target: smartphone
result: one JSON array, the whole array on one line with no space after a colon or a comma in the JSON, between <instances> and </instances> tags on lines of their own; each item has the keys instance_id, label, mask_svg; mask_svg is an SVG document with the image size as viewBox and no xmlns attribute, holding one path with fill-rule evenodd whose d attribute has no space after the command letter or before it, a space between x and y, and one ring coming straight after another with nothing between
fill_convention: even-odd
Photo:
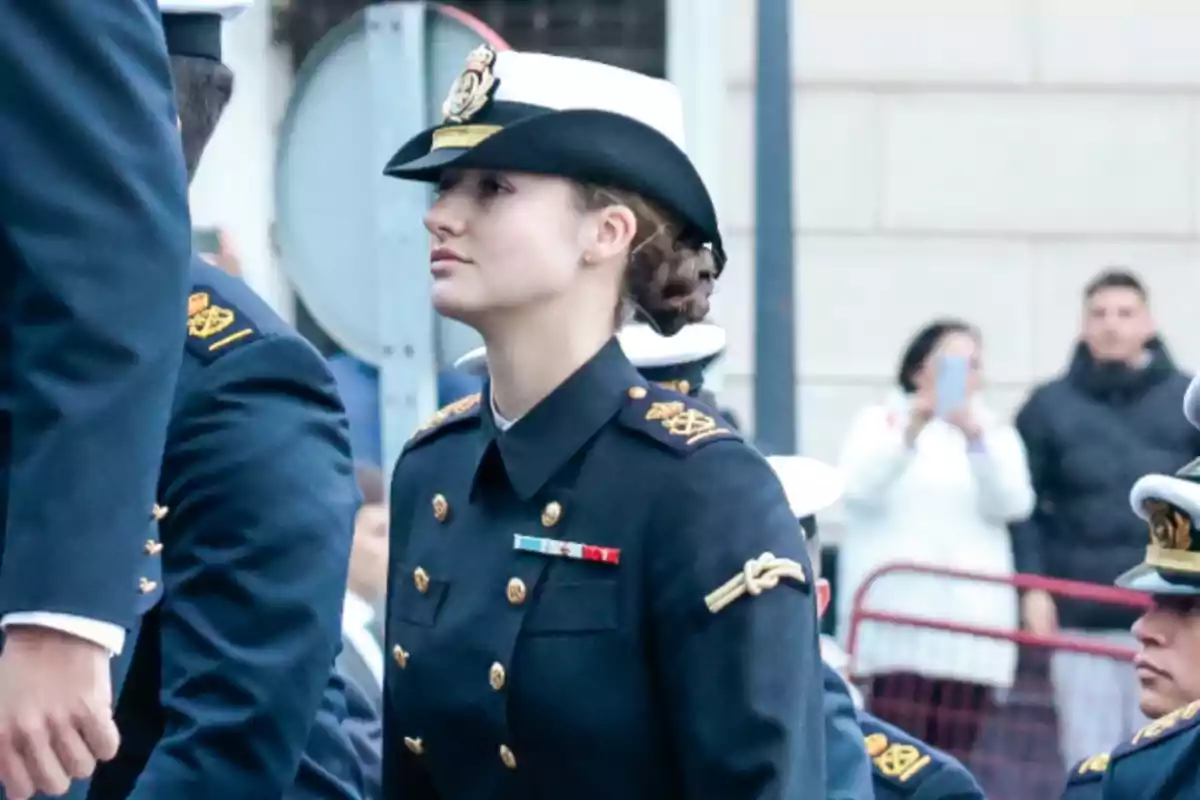
<instances>
[{"instance_id":1,"label":"smartphone","mask_svg":"<svg viewBox=\"0 0 1200 800\"><path fill-rule=\"evenodd\" d=\"M970 364L966 356L956 355L942 355L937 358L936 365L935 394L935 412L938 417L944 418L950 413L963 407L966 403L967 380Z\"/></svg>"}]
</instances>

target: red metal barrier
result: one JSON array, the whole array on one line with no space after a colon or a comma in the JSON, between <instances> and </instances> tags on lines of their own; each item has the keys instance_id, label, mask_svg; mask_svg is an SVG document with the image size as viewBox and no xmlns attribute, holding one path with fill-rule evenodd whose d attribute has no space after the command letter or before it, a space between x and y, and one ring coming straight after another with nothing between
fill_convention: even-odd
<instances>
[{"instance_id":1,"label":"red metal barrier","mask_svg":"<svg viewBox=\"0 0 1200 800\"><path fill-rule=\"evenodd\" d=\"M1071 744L1059 738L1060 723L1049 667L1055 653L1078 653L1092 658L1082 663L1094 666L1095 680L1082 680L1076 689L1087 692L1093 686L1098 696L1113 664L1130 661L1136 651L1124 646L1070 635L1039 636L1024 630L988 627L870 607L871 590L881 581L898 574L981 586L987 584L1024 590L1043 589L1053 596L1133 609L1148 608L1149 600L1145 595L1118 588L1022 574L1009 577L896 562L872 573L854 593L847 635L849 670L870 711L960 758L979 778L991 800L1050 800L1059 796L1066 774L1063 754L1074 755ZM937 654L931 659L948 665L960 657L959 675L970 670L965 664L1000 647L1009 658L1016 649L1015 680L1010 688L996 689L970 681L892 669L865 675L859 658L864 639L864 627L942 632L938 634L913 634L914 646L936 642ZM1130 686L1128 694L1133 697L1137 686ZM994 643L1011 643L1011 649Z\"/></svg>"}]
</instances>

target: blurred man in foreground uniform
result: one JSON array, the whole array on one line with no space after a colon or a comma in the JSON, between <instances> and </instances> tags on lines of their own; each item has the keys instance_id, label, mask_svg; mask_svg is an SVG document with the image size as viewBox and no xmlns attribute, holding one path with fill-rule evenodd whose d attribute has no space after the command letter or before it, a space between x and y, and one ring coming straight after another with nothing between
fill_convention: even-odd
<instances>
[{"instance_id":1,"label":"blurred man in foreground uniform","mask_svg":"<svg viewBox=\"0 0 1200 800\"><path fill-rule=\"evenodd\" d=\"M159 534L144 541L146 593L162 593L156 608L144 618L115 715L124 740L117 758L97 770L89 796L95 800L141 799L200 800L251 798L358 800L362 780L353 748L341 726L346 714L342 683L333 675L354 512L358 503L344 413L325 360L240 280L196 257L192 264L185 353L162 467ZM163 20L179 104L185 153L192 174L232 92L234 76L220 60L221 20L242 10L250 0L162 0Z\"/></svg>"},{"instance_id":2,"label":"blurred man in foreground uniform","mask_svg":"<svg viewBox=\"0 0 1200 800\"><path fill-rule=\"evenodd\" d=\"M1117 585L1150 595L1152 604L1131 627L1141 649L1134 663L1140 687L1139 698L1142 713L1154 720L1112 750L1085 758L1071 769L1063 796L1072 800L1098 799L1111 800L1182 800L1200 797L1200 528L1200 460L1193 461L1173 475L1146 475L1134 485L1129 499L1134 511L1149 523L1149 542L1143 562L1118 577ZM1185 398L1185 412L1192 424L1200 428L1200 381L1194 380Z\"/></svg>"},{"instance_id":3,"label":"blurred man in foreground uniform","mask_svg":"<svg viewBox=\"0 0 1200 800\"><path fill-rule=\"evenodd\" d=\"M111 717L110 656L121 652L143 600L138 591L138 555L150 517L170 406L182 352L190 223L167 62L154 1L92 2L37 0L0 6L0 259L4 263L0 292L0 395L4 407L0 427L0 513L3 517L0 609L6 639L0 662L0 782L13 800L41 791L58 792L115 753L119 742Z\"/></svg>"},{"instance_id":4,"label":"blurred man in foreground uniform","mask_svg":"<svg viewBox=\"0 0 1200 800\"><path fill-rule=\"evenodd\" d=\"M874 797L881 800L985 800L985 795L973 777L958 761L855 706L847 685L835 669L826 664L824 682L827 729L827 797L831 800L858 800ZM816 571L820 564L820 546L816 515L835 504L841 497L842 479L835 469L814 459L797 456L769 456L768 460L782 483L810 550L810 559ZM830 588L827 579L817 577L817 609L822 615L829 604Z\"/></svg>"}]
</instances>

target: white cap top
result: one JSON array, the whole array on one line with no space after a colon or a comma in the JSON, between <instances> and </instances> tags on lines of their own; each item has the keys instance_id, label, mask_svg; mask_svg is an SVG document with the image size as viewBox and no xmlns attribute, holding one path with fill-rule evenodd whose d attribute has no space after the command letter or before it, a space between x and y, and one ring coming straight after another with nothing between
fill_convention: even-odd
<instances>
[{"instance_id":1,"label":"white cap top","mask_svg":"<svg viewBox=\"0 0 1200 800\"><path fill-rule=\"evenodd\" d=\"M781 482L793 513L799 519L818 513L834 505L842 496L844 489L844 481L839 470L814 458L794 456L768 456L767 460Z\"/></svg>"},{"instance_id":2,"label":"white cap top","mask_svg":"<svg viewBox=\"0 0 1200 800\"><path fill-rule=\"evenodd\" d=\"M236 17L248 8L254 0L159 0L159 9L161 14L219 14L224 20L230 20Z\"/></svg>"},{"instance_id":3,"label":"white cap top","mask_svg":"<svg viewBox=\"0 0 1200 800\"><path fill-rule=\"evenodd\" d=\"M1183 405L1183 409L1185 416L1194 427L1200 428L1200 375L1193 378L1185 394Z\"/></svg>"},{"instance_id":4,"label":"white cap top","mask_svg":"<svg viewBox=\"0 0 1200 800\"><path fill-rule=\"evenodd\" d=\"M1143 519L1149 521L1151 513L1146 504L1152 501L1163 501L1175 506L1194 518L1200 518L1200 484L1181 478L1159 474L1150 474L1142 477L1132 487L1130 495L1130 504L1133 511Z\"/></svg>"},{"instance_id":5,"label":"white cap top","mask_svg":"<svg viewBox=\"0 0 1200 800\"><path fill-rule=\"evenodd\" d=\"M684 151L684 120L682 100L678 89L670 82L594 61L546 54L506 50L497 52L492 72L498 81L493 100L497 102L519 102L558 111L590 109L617 113L637 120L656 130Z\"/></svg>"},{"instance_id":6,"label":"white cap top","mask_svg":"<svg viewBox=\"0 0 1200 800\"><path fill-rule=\"evenodd\" d=\"M487 371L487 358L486 347L481 346L470 351L459 358L454 363L454 368L475 375L486 375Z\"/></svg>"},{"instance_id":7,"label":"white cap top","mask_svg":"<svg viewBox=\"0 0 1200 800\"><path fill-rule=\"evenodd\" d=\"M670 337L663 336L646 323L628 323L618 331L617 338L626 356L635 367L640 369L686 364L716 355L725 350L727 337L724 329L712 323L697 323L684 326L678 333ZM478 375L487 374L487 355L485 347L479 347L468 352L454 362L454 368Z\"/></svg>"},{"instance_id":8,"label":"white cap top","mask_svg":"<svg viewBox=\"0 0 1200 800\"><path fill-rule=\"evenodd\" d=\"M684 326L679 332L670 337L664 336L645 323L636 322L627 324L618 331L617 337L626 356L635 367L642 368L671 366L689 363L711 357L725 350L727 337L725 330L714 323L697 323Z\"/></svg>"}]
</instances>

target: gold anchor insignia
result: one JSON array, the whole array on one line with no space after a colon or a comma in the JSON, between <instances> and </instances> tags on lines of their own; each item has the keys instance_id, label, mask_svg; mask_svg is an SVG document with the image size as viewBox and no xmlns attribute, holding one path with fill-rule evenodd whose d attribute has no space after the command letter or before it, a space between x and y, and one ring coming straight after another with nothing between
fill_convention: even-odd
<instances>
[{"instance_id":1,"label":"gold anchor insignia","mask_svg":"<svg viewBox=\"0 0 1200 800\"><path fill-rule=\"evenodd\" d=\"M233 311L216 305L210 305L188 317L188 334L193 337L203 339L208 338L226 329L234 323L235 315Z\"/></svg>"},{"instance_id":2,"label":"gold anchor insignia","mask_svg":"<svg viewBox=\"0 0 1200 800\"><path fill-rule=\"evenodd\" d=\"M864 737L864 746L869 757L873 758L880 755L887 749L888 743L886 735L876 732Z\"/></svg>"},{"instance_id":3,"label":"gold anchor insignia","mask_svg":"<svg viewBox=\"0 0 1200 800\"><path fill-rule=\"evenodd\" d=\"M208 308L210 301L210 295L206 292L195 292L190 295L188 301L187 313L189 317L195 315Z\"/></svg>"},{"instance_id":4,"label":"gold anchor insignia","mask_svg":"<svg viewBox=\"0 0 1200 800\"><path fill-rule=\"evenodd\" d=\"M490 45L484 44L479 46L469 54L464 70L455 81L442 107L443 122L456 123L466 122L480 112L490 99L496 83L492 68L496 58L496 52Z\"/></svg>"},{"instance_id":5,"label":"gold anchor insignia","mask_svg":"<svg viewBox=\"0 0 1200 800\"><path fill-rule=\"evenodd\" d=\"M671 435L686 437L690 445L710 436L729 433L728 429L720 426L712 416L693 408L687 408L683 402L676 401L654 402L645 415L646 420L661 422Z\"/></svg>"},{"instance_id":6,"label":"gold anchor insignia","mask_svg":"<svg viewBox=\"0 0 1200 800\"><path fill-rule=\"evenodd\" d=\"M478 393L474 393L449 404L436 412L413 433L415 435L437 427L453 417L471 410L480 403L482 396Z\"/></svg>"},{"instance_id":7,"label":"gold anchor insignia","mask_svg":"<svg viewBox=\"0 0 1200 800\"><path fill-rule=\"evenodd\" d=\"M906 744L892 744L888 749L874 759L875 764L883 775L897 779L902 782L907 781L932 761L930 755L924 755L914 746Z\"/></svg>"},{"instance_id":8,"label":"gold anchor insignia","mask_svg":"<svg viewBox=\"0 0 1200 800\"><path fill-rule=\"evenodd\" d=\"M1149 524L1151 543L1163 549L1186 551L1191 548L1191 521L1189 517L1170 504L1162 501L1152 501L1146 504L1150 514Z\"/></svg>"}]
</instances>

